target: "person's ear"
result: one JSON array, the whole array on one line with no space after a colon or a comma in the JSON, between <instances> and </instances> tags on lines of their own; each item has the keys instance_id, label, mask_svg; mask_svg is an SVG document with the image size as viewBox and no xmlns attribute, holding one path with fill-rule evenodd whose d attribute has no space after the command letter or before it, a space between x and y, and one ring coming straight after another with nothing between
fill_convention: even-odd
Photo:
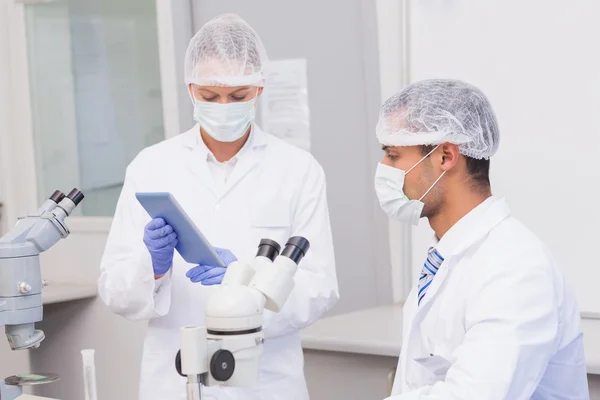
<instances>
[{"instance_id":1,"label":"person's ear","mask_svg":"<svg viewBox=\"0 0 600 400\"><path fill-rule=\"evenodd\" d=\"M460 155L458 145L449 143L445 143L440 146L441 152L441 161L440 168L444 171L448 171L452 169L457 163L459 159Z\"/></svg>"},{"instance_id":2,"label":"person's ear","mask_svg":"<svg viewBox=\"0 0 600 400\"><path fill-rule=\"evenodd\" d=\"M265 87L260 87L258 88L257 97L258 97L262 95L264 88Z\"/></svg>"}]
</instances>

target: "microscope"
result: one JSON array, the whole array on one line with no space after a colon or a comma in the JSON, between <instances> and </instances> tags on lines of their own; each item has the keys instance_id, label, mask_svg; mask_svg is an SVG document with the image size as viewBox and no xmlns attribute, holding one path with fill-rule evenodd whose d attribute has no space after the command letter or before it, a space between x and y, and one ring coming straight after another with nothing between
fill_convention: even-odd
<instances>
[{"instance_id":1,"label":"microscope","mask_svg":"<svg viewBox=\"0 0 600 400\"><path fill-rule=\"evenodd\" d=\"M262 238L256 256L250 265L237 261L229 265L221 285L210 298L206 306L205 317L206 327L191 326L180 328L181 349L176 356L176 367L179 374L187 378L187 400L198 400L202 399L202 386L246 386L257 382L264 338L262 330L264 308L273 312L278 312L282 309L294 286L294 277L298 265L309 249L309 241L302 237L292 237L288 241L283 251L277 242Z\"/></svg>"},{"instance_id":2,"label":"microscope","mask_svg":"<svg viewBox=\"0 0 600 400\"><path fill-rule=\"evenodd\" d=\"M43 332L35 328L35 323L43 320L42 295L42 283L39 255L53 246L60 240L67 237L70 233L64 221L84 198L83 193L74 188L67 196L57 190L34 214L20 218L12 230L0 239L0 327L5 326L5 331L11 350L20 350L38 348L45 337ZM59 379L56 374L35 375L28 374L9 377L0 383L0 400L43 399L39 397L22 395L23 386L47 383Z\"/></svg>"}]
</instances>

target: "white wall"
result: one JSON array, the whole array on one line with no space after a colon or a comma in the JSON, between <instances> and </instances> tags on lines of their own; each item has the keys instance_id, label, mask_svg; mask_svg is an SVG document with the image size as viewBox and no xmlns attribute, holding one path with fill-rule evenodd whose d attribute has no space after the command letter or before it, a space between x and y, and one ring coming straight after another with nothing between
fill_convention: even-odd
<instances>
[{"instance_id":1,"label":"white wall","mask_svg":"<svg viewBox=\"0 0 600 400\"><path fill-rule=\"evenodd\" d=\"M381 103L407 85L410 79L408 68L409 57L407 20L409 16L406 1L388 0L376 0L378 35ZM404 301L410 291L412 284L410 276L410 266L412 262L412 227L399 221L389 220L388 225L390 248L390 260L393 267L391 273L391 282L393 289L393 301L396 303ZM374 131L369 132L372 136Z\"/></svg>"},{"instance_id":2,"label":"white wall","mask_svg":"<svg viewBox=\"0 0 600 400\"><path fill-rule=\"evenodd\" d=\"M600 276L597 259L591 257L597 246L600 217L598 202L600 175L593 152L600 144L600 138L595 122L600 105L600 54L598 42L600 27L596 20L600 12L600 3L590 0L574 2L547 0L484 2L476 0L421 0L410 2L410 76L412 82L428 78L460 78L477 85L487 94L495 109L501 130L500 152L492 159L492 184L495 194L507 197L514 215L521 220L546 242L562 264L575 289L583 312L600 312L597 286ZM596 373L600 372L600 320L591 320L584 323L587 359ZM429 229L421 227L414 233L413 266L421 266L431 234Z\"/></svg>"},{"instance_id":3,"label":"white wall","mask_svg":"<svg viewBox=\"0 0 600 400\"><path fill-rule=\"evenodd\" d=\"M310 112L311 152L322 166L327 177L327 190L340 293L340 300L330 313L340 313L389 303L391 299L390 274L386 228L387 219L380 209L373 191L373 177L381 152L374 137L364 133L371 131L376 122L380 100L378 67L377 30L374 2L362 0L309 0L298 2L272 2L268 14L248 0L215 1L211 0L193 0L194 28L198 29L211 18L223 12L236 12L255 28L262 39L271 59L303 58L307 60L308 93ZM306 21L310 21L310 29L306 30ZM332 29L334 19L337 25Z\"/></svg>"},{"instance_id":4,"label":"white wall","mask_svg":"<svg viewBox=\"0 0 600 400\"><path fill-rule=\"evenodd\" d=\"M600 3L591 0L569 3L556 0L485 2L470 0L447 2L426 0L411 2L411 81L434 77L462 78L480 87L491 100L500 123L501 141L499 152L492 160L492 184L495 193L507 196L514 214L538 234L558 256L577 290L582 310L600 312L596 286L600 273L588 257L598 238L596 227L600 224L600 211L597 206L598 187L591 182L597 182L600 176L594 158L585 149L600 145L600 135L594 132L593 117L600 106L600 53L597 40L600 35L600 26L596 22L596 16L600 14ZM422 260L422 254L414 255Z\"/></svg>"}]
</instances>

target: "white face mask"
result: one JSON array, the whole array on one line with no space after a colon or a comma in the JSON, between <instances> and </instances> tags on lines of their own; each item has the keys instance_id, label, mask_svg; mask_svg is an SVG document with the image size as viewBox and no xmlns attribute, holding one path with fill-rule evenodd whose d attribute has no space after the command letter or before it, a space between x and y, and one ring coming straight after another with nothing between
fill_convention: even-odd
<instances>
[{"instance_id":1,"label":"white face mask","mask_svg":"<svg viewBox=\"0 0 600 400\"><path fill-rule=\"evenodd\" d=\"M376 171L375 180L375 188L381 207L390 218L417 225L420 219L424 204L421 200L428 194L446 172L445 170L440 176L422 196L417 200L411 200L405 195L403 191L405 176L417 166L440 146L437 146L406 172L402 170L379 163Z\"/></svg>"},{"instance_id":2,"label":"white face mask","mask_svg":"<svg viewBox=\"0 0 600 400\"><path fill-rule=\"evenodd\" d=\"M223 104L211 102L204 102L193 98L194 106L194 120L199 123L206 133L219 142L233 142L244 136L248 129L255 119L255 98L246 102L234 102Z\"/></svg>"}]
</instances>

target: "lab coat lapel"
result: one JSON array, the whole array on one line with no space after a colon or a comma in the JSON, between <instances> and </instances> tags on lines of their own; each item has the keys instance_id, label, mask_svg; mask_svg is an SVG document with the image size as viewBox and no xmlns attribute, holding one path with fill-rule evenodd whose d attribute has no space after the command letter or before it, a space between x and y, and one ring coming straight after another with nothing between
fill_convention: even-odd
<instances>
[{"instance_id":1,"label":"lab coat lapel","mask_svg":"<svg viewBox=\"0 0 600 400\"><path fill-rule=\"evenodd\" d=\"M480 240L492 230L497 225L510 216L510 211L505 199L497 199L481 216L477 221L477 223L470 226L463 239L457 247L453 250L451 254L443 255L445 259L427 291L427 294L422 301L417 312L417 316L429 307L426 306L435 298L445 279L452 269L457 257L469 249L474 244Z\"/></svg>"},{"instance_id":2,"label":"lab coat lapel","mask_svg":"<svg viewBox=\"0 0 600 400\"><path fill-rule=\"evenodd\" d=\"M447 276L451 265L452 265L452 257L445 259L431 283L424 298L422 300L417 310L416 315L421 317L425 315L423 311L428 308L427 306L437 294L439 289L443 283Z\"/></svg>"},{"instance_id":3,"label":"lab coat lapel","mask_svg":"<svg viewBox=\"0 0 600 400\"><path fill-rule=\"evenodd\" d=\"M240 157L232 173L225 186L225 188L221 197L226 196L245 176L257 166L263 148L267 143L267 138L265 133L256 125L254 124L250 146L246 150Z\"/></svg>"},{"instance_id":4,"label":"lab coat lapel","mask_svg":"<svg viewBox=\"0 0 600 400\"><path fill-rule=\"evenodd\" d=\"M409 318L404 322L408 324L407 334L403 338L406 342L404 347L405 351L401 356L402 367L405 372L406 384L410 386L419 385L421 372L419 368L414 368L415 358L424 357L428 354L427 349L423 349L423 344L421 338L420 327L423 320L431 308L431 304L447 275L453 260L451 259L445 259L427 291L427 293L419 305L415 290L413 290L414 298L406 305Z\"/></svg>"},{"instance_id":5,"label":"lab coat lapel","mask_svg":"<svg viewBox=\"0 0 600 400\"><path fill-rule=\"evenodd\" d=\"M409 365L408 359L413 358L415 350L410 344L413 340L414 335L413 330L415 317L418 310L417 301L417 292L413 289L409 295L403 308L403 312L404 316L403 321L403 339L402 348L399 360L399 366L395 380L393 388L393 394L399 394L405 390L406 390L407 379L409 371L408 367Z\"/></svg>"},{"instance_id":6,"label":"lab coat lapel","mask_svg":"<svg viewBox=\"0 0 600 400\"><path fill-rule=\"evenodd\" d=\"M186 135L183 139L183 145L185 149L184 162L187 167L197 179L193 182L198 182L211 192L214 196L218 197L218 194L213 177L208 166L207 160L208 150L205 145L201 141L199 128L198 124L189 131L181 135Z\"/></svg>"},{"instance_id":7,"label":"lab coat lapel","mask_svg":"<svg viewBox=\"0 0 600 400\"><path fill-rule=\"evenodd\" d=\"M404 339L403 347L404 351L401 355L401 367L404 372L403 377L406 381L398 383L403 386L407 385L404 390L411 390L421 385L423 370L415 365L416 363L415 358L426 357L429 353L429 349L424 349L420 329L422 323L425 317L431 308L432 303L453 265L453 259L450 257L445 259L427 291L426 295L418 305L415 289L413 292L413 298L408 301L405 307L405 311L408 317L405 322L408 326Z\"/></svg>"}]
</instances>

